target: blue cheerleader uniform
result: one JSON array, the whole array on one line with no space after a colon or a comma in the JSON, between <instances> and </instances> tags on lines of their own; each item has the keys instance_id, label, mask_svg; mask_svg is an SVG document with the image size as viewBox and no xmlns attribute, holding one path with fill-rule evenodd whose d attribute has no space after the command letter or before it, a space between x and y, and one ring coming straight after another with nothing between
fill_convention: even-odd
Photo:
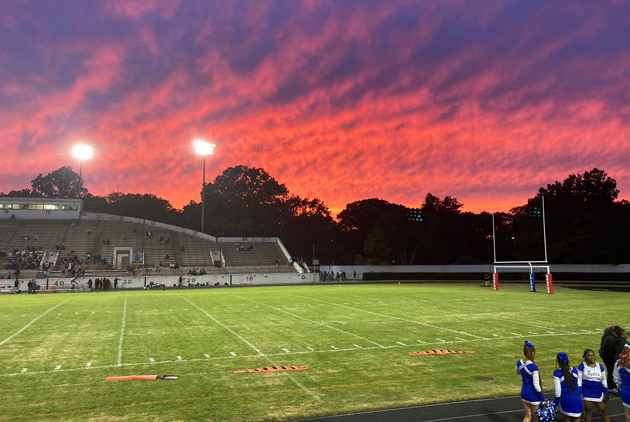
<instances>
[{"instance_id":1,"label":"blue cheerleader uniform","mask_svg":"<svg viewBox=\"0 0 630 422\"><path fill-rule=\"evenodd\" d=\"M521 359L516 363L516 373L521 375L522 381L521 397L524 402L533 405L539 405L545 399L540 386L540 380L538 367L535 363L529 360L525 361Z\"/></svg>"},{"instance_id":2,"label":"blue cheerleader uniform","mask_svg":"<svg viewBox=\"0 0 630 422\"><path fill-rule=\"evenodd\" d=\"M619 365L619 361L617 361L614 366L614 380L619 389L620 396L623 404L625 408L630 408L630 367L623 368Z\"/></svg>"},{"instance_id":3,"label":"blue cheerleader uniform","mask_svg":"<svg viewBox=\"0 0 630 422\"><path fill-rule=\"evenodd\" d=\"M554 372L555 398L555 404L560 406L560 412L567 416L574 417L581 417L583 406L581 395L581 379L579 378L578 371L573 367L569 368L573 374L574 380L574 389L569 388L568 384L564 377L564 375L560 369L556 369Z\"/></svg>"},{"instance_id":4,"label":"blue cheerleader uniform","mask_svg":"<svg viewBox=\"0 0 630 422\"><path fill-rule=\"evenodd\" d=\"M578 375L581 379L583 399L586 401L597 402L602 402L605 396L609 396L609 392L607 382L607 375L604 366L598 363L595 364L595 367L590 367L583 362L578 367Z\"/></svg>"}]
</instances>

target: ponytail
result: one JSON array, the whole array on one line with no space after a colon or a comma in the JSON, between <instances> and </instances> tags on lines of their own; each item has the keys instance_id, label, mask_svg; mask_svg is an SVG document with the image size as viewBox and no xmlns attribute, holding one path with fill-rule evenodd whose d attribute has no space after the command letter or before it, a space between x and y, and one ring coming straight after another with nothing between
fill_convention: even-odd
<instances>
[{"instance_id":1,"label":"ponytail","mask_svg":"<svg viewBox=\"0 0 630 422\"><path fill-rule=\"evenodd\" d=\"M572 390L576 390L576 384L574 376L569 365L569 360L567 355L563 351L557 355L557 359L558 365L562 372L565 380L568 386Z\"/></svg>"}]
</instances>

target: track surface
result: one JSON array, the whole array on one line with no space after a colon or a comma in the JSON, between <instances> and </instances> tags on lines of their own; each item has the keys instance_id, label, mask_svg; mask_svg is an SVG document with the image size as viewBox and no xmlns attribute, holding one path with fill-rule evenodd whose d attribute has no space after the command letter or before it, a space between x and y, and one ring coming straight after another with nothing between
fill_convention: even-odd
<instances>
[{"instance_id":1,"label":"track surface","mask_svg":"<svg viewBox=\"0 0 630 422\"><path fill-rule=\"evenodd\" d=\"M337 415L319 418L311 418L288 422L445 422L449 421L458 422L522 422L524 415L524 410L520 396L502 397L504 398L485 399L435 404L357 413L353 414ZM612 422L625 422L625 416L622 402L618 396L611 395L610 401L608 402L607 409ZM592 421L602 421L595 408L593 414ZM562 420L562 416L557 416L555 420Z\"/></svg>"}]
</instances>

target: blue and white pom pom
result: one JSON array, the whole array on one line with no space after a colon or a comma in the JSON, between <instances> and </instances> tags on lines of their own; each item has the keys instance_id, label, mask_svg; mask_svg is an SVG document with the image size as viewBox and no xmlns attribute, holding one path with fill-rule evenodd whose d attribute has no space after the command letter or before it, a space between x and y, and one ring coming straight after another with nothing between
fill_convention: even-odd
<instances>
[{"instance_id":1,"label":"blue and white pom pom","mask_svg":"<svg viewBox=\"0 0 630 422\"><path fill-rule=\"evenodd\" d=\"M557 413L556 408L554 402L549 400L545 400L540 406L537 410L536 413L540 421L541 422L553 422Z\"/></svg>"}]
</instances>

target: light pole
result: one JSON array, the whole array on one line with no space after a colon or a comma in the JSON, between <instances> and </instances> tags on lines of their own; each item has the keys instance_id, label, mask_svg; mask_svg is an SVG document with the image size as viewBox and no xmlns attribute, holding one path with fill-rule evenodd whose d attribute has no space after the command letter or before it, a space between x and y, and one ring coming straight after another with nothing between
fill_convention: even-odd
<instances>
[{"instance_id":1,"label":"light pole","mask_svg":"<svg viewBox=\"0 0 630 422\"><path fill-rule=\"evenodd\" d=\"M203 174L202 197L201 225L201 232L204 233L205 202L205 189L206 185L205 180L205 166L206 155L211 155L214 153L214 149L216 145L200 140L196 140L194 143L194 147L197 154L203 156Z\"/></svg>"},{"instance_id":2,"label":"light pole","mask_svg":"<svg viewBox=\"0 0 630 422\"><path fill-rule=\"evenodd\" d=\"M82 173L82 164L83 160L92 158L93 150L90 146L82 144L78 144L73 147L72 152L72 156L80 160L80 166L79 181L80 185L78 188L77 197L80 197L80 190L83 186Z\"/></svg>"}]
</instances>

